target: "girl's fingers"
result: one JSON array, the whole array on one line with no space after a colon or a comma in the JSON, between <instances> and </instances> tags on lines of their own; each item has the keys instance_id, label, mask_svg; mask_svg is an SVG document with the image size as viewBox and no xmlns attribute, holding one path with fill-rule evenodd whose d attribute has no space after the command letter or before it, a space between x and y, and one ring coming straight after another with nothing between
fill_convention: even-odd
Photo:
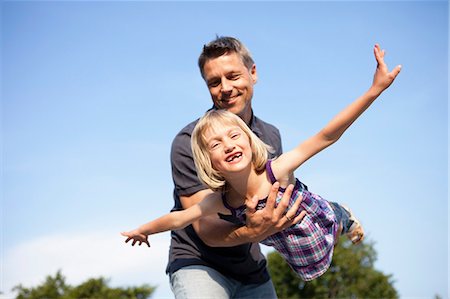
<instances>
[{"instance_id":1,"label":"girl's fingers","mask_svg":"<svg viewBox=\"0 0 450 299\"><path fill-rule=\"evenodd\" d=\"M385 52L385 50L381 50L381 49L379 44L375 44L375 48L374 48L377 55L378 56L381 58L384 58Z\"/></svg>"},{"instance_id":2,"label":"girl's fingers","mask_svg":"<svg viewBox=\"0 0 450 299\"><path fill-rule=\"evenodd\" d=\"M143 240L140 240L139 238L128 237L125 241L125 243L127 243L132 240L134 241L130 244L133 246L135 246L137 242L140 247L143 243L147 244L148 247L150 247L150 244L148 240L147 239ZM127 236L123 232L122 235Z\"/></svg>"},{"instance_id":3,"label":"girl's fingers","mask_svg":"<svg viewBox=\"0 0 450 299\"><path fill-rule=\"evenodd\" d=\"M392 73L394 77L395 78L400 72L402 67L401 65L397 65L392 71Z\"/></svg>"},{"instance_id":4,"label":"girl's fingers","mask_svg":"<svg viewBox=\"0 0 450 299\"><path fill-rule=\"evenodd\" d=\"M385 63L384 62L385 50L381 50L379 45L377 43L374 48L374 52L376 60L379 65L383 65L384 67Z\"/></svg>"},{"instance_id":5,"label":"girl's fingers","mask_svg":"<svg viewBox=\"0 0 450 299\"><path fill-rule=\"evenodd\" d=\"M374 54L377 60L380 58L381 58L380 55L379 45L377 43L374 47Z\"/></svg>"}]
</instances>

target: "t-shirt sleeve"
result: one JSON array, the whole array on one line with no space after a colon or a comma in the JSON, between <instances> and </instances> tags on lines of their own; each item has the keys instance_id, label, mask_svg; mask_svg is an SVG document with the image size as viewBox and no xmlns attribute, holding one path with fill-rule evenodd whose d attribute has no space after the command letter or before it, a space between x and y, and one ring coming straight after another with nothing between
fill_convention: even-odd
<instances>
[{"instance_id":1,"label":"t-shirt sleeve","mask_svg":"<svg viewBox=\"0 0 450 299\"><path fill-rule=\"evenodd\" d=\"M279 130L275 127L273 127L274 132L273 134L273 138L274 156L276 157L280 156L283 152L282 145L281 136Z\"/></svg>"},{"instance_id":2,"label":"t-shirt sleeve","mask_svg":"<svg viewBox=\"0 0 450 299\"><path fill-rule=\"evenodd\" d=\"M283 153L281 137L279 130L274 126L259 119L257 119L258 121L258 130L260 133L258 136L267 144L271 146L273 151L269 155L271 159L278 157Z\"/></svg>"},{"instance_id":3,"label":"t-shirt sleeve","mask_svg":"<svg viewBox=\"0 0 450 299\"><path fill-rule=\"evenodd\" d=\"M193 157L190 141L190 134L184 133L180 133L175 138L172 144L171 155L172 178L174 182L175 190L179 196L183 196L190 195L208 188L198 179Z\"/></svg>"}]
</instances>

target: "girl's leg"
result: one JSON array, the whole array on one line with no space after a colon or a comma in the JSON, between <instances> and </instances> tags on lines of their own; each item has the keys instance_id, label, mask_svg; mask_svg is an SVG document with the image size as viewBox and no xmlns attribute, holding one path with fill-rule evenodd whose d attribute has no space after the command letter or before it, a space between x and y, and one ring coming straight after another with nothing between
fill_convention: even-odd
<instances>
[{"instance_id":1,"label":"girl's leg","mask_svg":"<svg viewBox=\"0 0 450 299\"><path fill-rule=\"evenodd\" d=\"M364 231L360 223L354 216L350 209L347 207L334 202L329 202L334 211L337 219L340 226L339 232L346 235L351 240L353 244L358 244L363 240L364 236Z\"/></svg>"}]
</instances>

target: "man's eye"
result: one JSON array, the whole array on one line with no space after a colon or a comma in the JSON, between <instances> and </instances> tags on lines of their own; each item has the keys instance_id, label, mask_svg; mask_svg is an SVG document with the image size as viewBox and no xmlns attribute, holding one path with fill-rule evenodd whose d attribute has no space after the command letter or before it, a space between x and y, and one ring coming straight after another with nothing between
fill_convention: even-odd
<instances>
[{"instance_id":1,"label":"man's eye","mask_svg":"<svg viewBox=\"0 0 450 299\"><path fill-rule=\"evenodd\" d=\"M220 81L210 81L208 84L209 87L217 87L220 83Z\"/></svg>"}]
</instances>

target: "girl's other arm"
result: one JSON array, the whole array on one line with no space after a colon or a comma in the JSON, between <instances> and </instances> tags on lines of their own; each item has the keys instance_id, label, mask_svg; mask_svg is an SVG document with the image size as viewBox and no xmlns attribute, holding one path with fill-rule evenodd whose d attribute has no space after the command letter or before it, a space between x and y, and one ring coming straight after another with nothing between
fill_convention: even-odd
<instances>
[{"instance_id":1,"label":"girl's other arm","mask_svg":"<svg viewBox=\"0 0 450 299\"><path fill-rule=\"evenodd\" d=\"M303 163L316 154L338 140L342 135L353 123L375 100L380 94L392 84L401 69L400 65L396 66L390 73L384 59L385 51L380 49L377 43L374 48L374 55L377 62L377 66L372 85L367 92L361 96L339 113L316 135L308 139L292 151L280 156L280 158L286 158L286 164L289 164L289 171L293 172L297 168Z\"/></svg>"},{"instance_id":2,"label":"girl's other arm","mask_svg":"<svg viewBox=\"0 0 450 299\"><path fill-rule=\"evenodd\" d=\"M144 224L132 231L120 233L127 238L126 243L133 239L132 245L134 246L137 241L140 246L143 242L150 247L147 237L149 235L171 230L182 229L202 217L216 213L220 210L221 201L216 195L216 193L212 193L203 200L187 209L179 211L175 211L164 215L154 220Z\"/></svg>"},{"instance_id":3,"label":"girl's other arm","mask_svg":"<svg viewBox=\"0 0 450 299\"><path fill-rule=\"evenodd\" d=\"M380 49L379 45L377 43L374 48L374 53L377 63L377 68L375 72L372 85L367 92L357 99L338 114L336 115L320 133L320 138L325 140L331 144L337 141L351 124L370 106L381 93L391 85L401 70L401 66L399 65L390 72L384 60L385 51Z\"/></svg>"}]
</instances>

